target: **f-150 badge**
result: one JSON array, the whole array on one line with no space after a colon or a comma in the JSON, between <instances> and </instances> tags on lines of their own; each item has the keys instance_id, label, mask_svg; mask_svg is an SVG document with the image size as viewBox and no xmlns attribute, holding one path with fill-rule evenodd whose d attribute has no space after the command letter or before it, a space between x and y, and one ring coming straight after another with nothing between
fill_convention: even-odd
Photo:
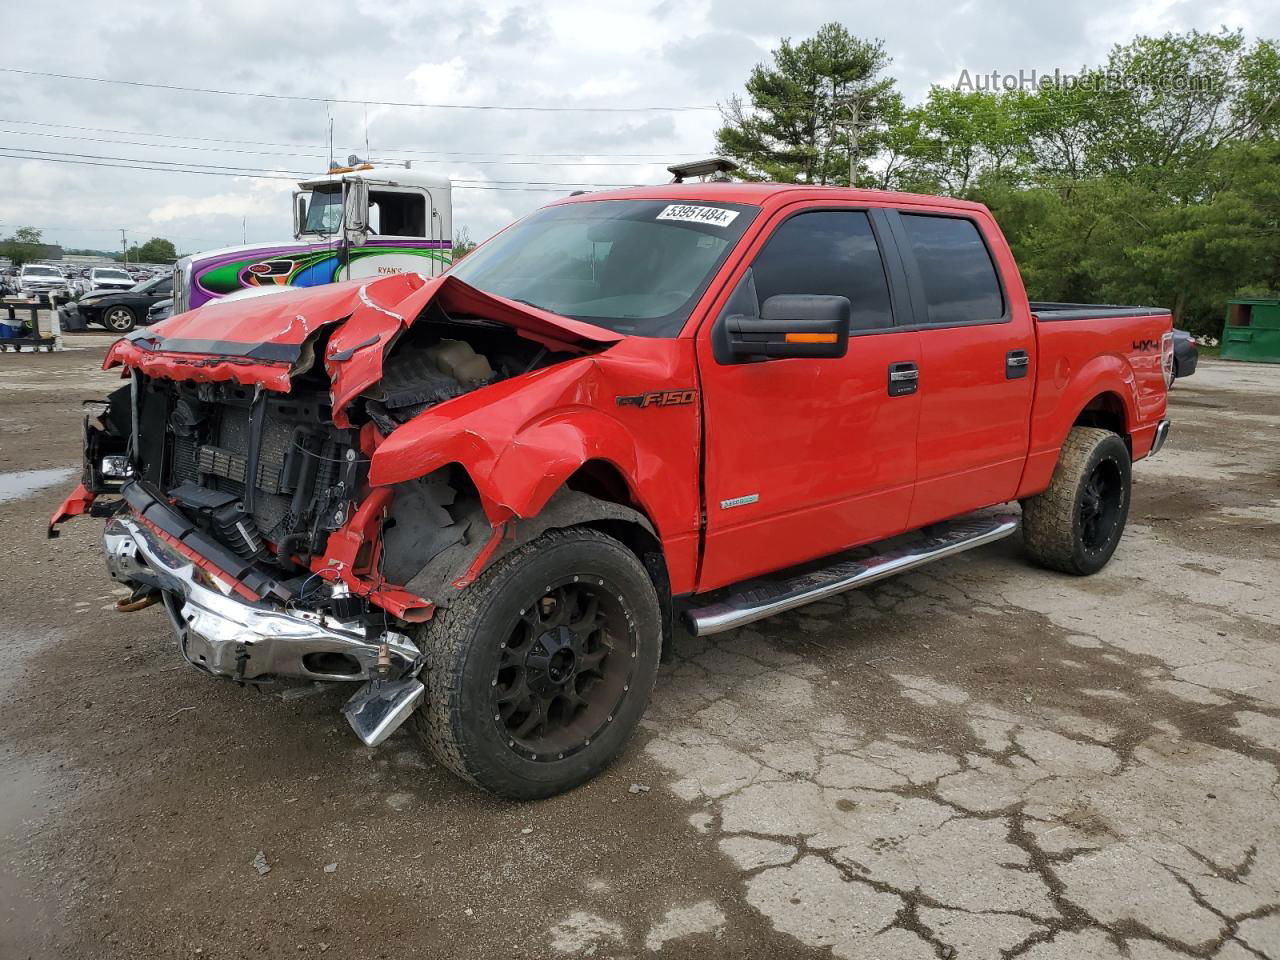
<instances>
[{"instance_id":1,"label":"f-150 badge","mask_svg":"<svg viewBox=\"0 0 1280 960\"><path fill-rule=\"evenodd\" d=\"M634 406L642 408L657 406L670 406L691 404L695 402L697 392L693 389L676 389L678 390L659 391L627 396L617 396L616 401L618 406Z\"/></svg>"}]
</instances>

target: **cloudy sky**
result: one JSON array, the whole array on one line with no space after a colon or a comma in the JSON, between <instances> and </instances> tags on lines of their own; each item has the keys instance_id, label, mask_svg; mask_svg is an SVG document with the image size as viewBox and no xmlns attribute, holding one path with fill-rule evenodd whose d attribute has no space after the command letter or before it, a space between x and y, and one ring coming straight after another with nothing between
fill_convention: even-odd
<instances>
[{"instance_id":1,"label":"cloudy sky","mask_svg":"<svg viewBox=\"0 0 1280 960\"><path fill-rule=\"evenodd\" d=\"M1280 5L1271 0L1154 0L1135 4L983 0L955 3L858 4L833 0L664 0L476 4L389 0L279 4L264 0L138 0L130 4L47 2L21 9L11 0L2 18L6 35L4 68L299 97L295 100L199 93L0 72L0 236L29 223L68 247L118 248L123 227L132 242L165 235L185 253L232 243L286 239L290 233L289 192L296 172L321 172L326 165L328 118L333 117L338 157L365 152L365 130L373 157L405 157L455 180L454 221L478 239L573 187L526 187L529 182L592 185L664 182L666 163L708 155L719 116L713 106L739 91L748 72L783 35L801 39L829 20L840 20L856 34L884 39L900 89L915 101L934 83L953 85L960 73L1072 70L1102 60L1111 45L1141 33L1238 27L1253 35L1280 37ZM610 111L548 112L325 104L325 98L382 102L604 108ZM114 167L121 159L163 168L199 164L218 175Z\"/></svg>"}]
</instances>

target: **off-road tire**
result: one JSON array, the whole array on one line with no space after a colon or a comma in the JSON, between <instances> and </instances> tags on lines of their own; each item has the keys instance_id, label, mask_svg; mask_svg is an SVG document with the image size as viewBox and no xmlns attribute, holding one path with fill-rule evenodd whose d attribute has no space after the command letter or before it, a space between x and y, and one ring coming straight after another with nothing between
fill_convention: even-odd
<instances>
[{"instance_id":1,"label":"off-road tire","mask_svg":"<svg viewBox=\"0 0 1280 960\"><path fill-rule=\"evenodd\" d=\"M136 315L132 309L122 306L108 307L103 314L102 324L109 330L116 333L128 333L136 327Z\"/></svg>"},{"instance_id":2,"label":"off-road tire","mask_svg":"<svg viewBox=\"0 0 1280 960\"><path fill-rule=\"evenodd\" d=\"M1111 558L1121 538L1129 510L1131 489L1131 462L1127 446L1120 436L1103 428L1074 427L1062 447L1049 487L1040 494L1022 501L1022 533L1026 550L1035 562L1048 568L1075 575L1090 575L1102 569ZM1105 519L1103 535L1090 540L1085 534L1086 525L1082 517L1082 506L1089 495L1090 480L1102 473L1120 486L1112 515Z\"/></svg>"},{"instance_id":3,"label":"off-road tire","mask_svg":"<svg viewBox=\"0 0 1280 960\"><path fill-rule=\"evenodd\" d=\"M476 786L503 797L524 800L543 798L572 789L597 775L615 759L638 725L656 680L662 640L660 605L654 586L639 558L618 541L592 528L578 527L549 531L497 560L446 609L441 609L419 629L417 638L427 660L422 677L427 687L425 705L411 717L412 727L442 765ZM533 760L513 748L491 703L503 645L523 613L543 596L545 585L576 576L602 581L610 597L616 598L630 625L629 643L636 654L629 667L630 681L602 731L561 760L548 754Z\"/></svg>"}]
</instances>

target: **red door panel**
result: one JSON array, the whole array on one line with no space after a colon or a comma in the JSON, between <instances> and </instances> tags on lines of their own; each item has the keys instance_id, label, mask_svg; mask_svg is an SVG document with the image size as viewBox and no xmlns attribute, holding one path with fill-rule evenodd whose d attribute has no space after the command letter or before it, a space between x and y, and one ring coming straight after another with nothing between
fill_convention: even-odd
<instances>
[{"instance_id":1,"label":"red door panel","mask_svg":"<svg viewBox=\"0 0 1280 960\"><path fill-rule=\"evenodd\" d=\"M922 330L919 393L921 404L917 457L918 478L909 523L914 528L1014 498L1026 459L1034 371L1029 368L1023 377L1009 380L1006 373L1006 353L1024 349L1034 365L1034 342L1023 324L1013 323Z\"/></svg>"},{"instance_id":2,"label":"red door panel","mask_svg":"<svg viewBox=\"0 0 1280 960\"><path fill-rule=\"evenodd\" d=\"M723 366L716 363L706 342L700 343L699 358L704 386L706 538L699 590L706 590L895 534L906 528L915 470L915 438L919 406L919 395L887 396L887 370L892 362L919 362L919 333L903 332L851 337L848 354L840 360L790 360ZM750 496L758 500L735 506L733 501Z\"/></svg>"}]
</instances>

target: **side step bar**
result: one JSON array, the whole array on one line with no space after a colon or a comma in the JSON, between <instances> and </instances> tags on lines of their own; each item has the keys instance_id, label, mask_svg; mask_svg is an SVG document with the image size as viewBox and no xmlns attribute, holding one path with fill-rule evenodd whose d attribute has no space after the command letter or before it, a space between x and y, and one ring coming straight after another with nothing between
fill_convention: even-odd
<instances>
[{"instance_id":1,"label":"side step bar","mask_svg":"<svg viewBox=\"0 0 1280 960\"><path fill-rule=\"evenodd\" d=\"M685 611L686 625L695 636L705 636L741 627L759 620L848 590L862 587L877 581L1006 537L1015 533L1019 518L1011 513L963 518L931 526L900 546L889 546L890 543L903 543L903 538L893 538L881 552L837 561L831 565L799 573L784 574L755 579L728 590L728 595L718 602Z\"/></svg>"}]
</instances>

